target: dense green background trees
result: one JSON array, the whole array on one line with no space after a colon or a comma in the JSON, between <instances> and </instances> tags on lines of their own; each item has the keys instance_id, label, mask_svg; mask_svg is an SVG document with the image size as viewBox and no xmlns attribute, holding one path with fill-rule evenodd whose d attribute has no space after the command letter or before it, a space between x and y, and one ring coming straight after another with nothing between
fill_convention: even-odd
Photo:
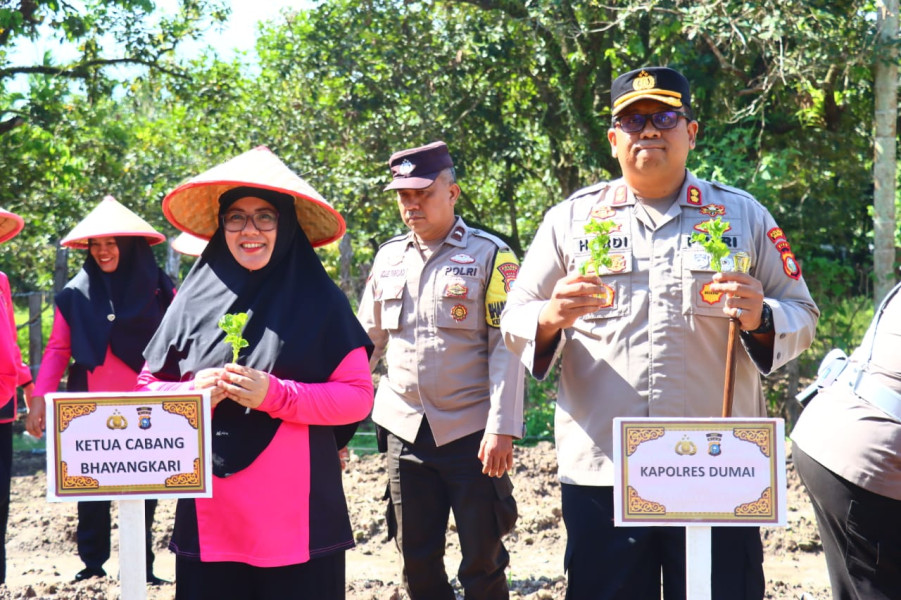
<instances>
[{"instance_id":1,"label":"dense green background trees","mask_svg":"<svg viewBox=\"0 0 901 600\"><path fill-rule=\"evenodd\" d=\"M0 205L25 214L29 228L0 255L0 265L22 289L47 289L56 242L104 193L111 193L171 234L158 209L163 194L182 179L258 144L266 144L340 209L348 221L347 241L324 251L325 259L353 297L378 244L402 230L391 199L384 191L386 159L394 149L444 138L452 148L464 193L458 210L470 221L507 239L522 254L546 209L580 187L619 174L605 138L610 119L609 87L614 75L646 64L670 64L690 78L702 135L688 165L699 175L749 190L767 206L786 231L824 316L816 348L799 365L804 374L829 345L854 343L866 321L872 284L873 120L874 2L856 0L783 2L774 0L567 2L556 0L332 1L290 12L267 24L257 42L259 63L205 55L186 62L172 51L179 43L224 18L221 3L205 0L182 1L179 16L164 17L150 0L89 1L81 12L54 1L22 0L0 11ZM23 39L36 34L37 20L78 46L76 59L49 56L28 70L9 62L9 52ZM27 92L10 91L15 73L28 73ZM111 68L119 60L140 66L125 71Z\"/></svg>"}]
</instances>

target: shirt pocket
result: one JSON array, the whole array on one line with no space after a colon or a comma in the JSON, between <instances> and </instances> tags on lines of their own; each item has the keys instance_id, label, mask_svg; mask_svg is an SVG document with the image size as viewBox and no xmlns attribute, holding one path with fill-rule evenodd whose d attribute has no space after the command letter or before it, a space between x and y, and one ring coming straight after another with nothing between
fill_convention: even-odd
<instances>
[{"instance_id":1,"label":"shirt pocket","mask_svg":"<svg viewBox=\"0 0 901 600\"><path fill-rule=\"evenodd\" d=\"M612 263L610 267L602 268L601 285L603 292L601 296L602 306L596 311L580 318L591 328L603 326L607 319L629 316L631 309L633 258L631 252L610 252Z\"/></svg>"},{"instance_id":2,"label":"shirt pocket","mask_svg":"<svg viewBox=\"0 0 901 600\"><path fill-rule=\"evenodd\" d=\"M715 292L710 289L713 283L714 270L710 265L711 258L709 254L702 250L692 248L684 251L681 257L683 301L683 314L724 318L730 318L723 311L727 294L719 292Z\"/></svg>"},{"instance_id":3,"label":"shirt pocket","mask_svg":"<svg viewBox=\"0 0 901 600\"><path fill-rule=\"evenodd\" d=\"M395 331L400 329L401 318L403 303L404 283L392 283L388 282L380 290L377 300L380 306L380 320L381 328L385 330Z\"/></svg>"},{"instance_id":4,"label":"shirt pocket","mask_svg":"<svg viewBox=\"0 0 901 600\"><path fill-rule=\"evenodd\" d=\"M479 303L483 301L484 295L481 280L467 277L452 275L439 278L437 282L436 323L437 327L445 329L470 330L475 330L482 319Z\"/></svg>"}]
</instances>

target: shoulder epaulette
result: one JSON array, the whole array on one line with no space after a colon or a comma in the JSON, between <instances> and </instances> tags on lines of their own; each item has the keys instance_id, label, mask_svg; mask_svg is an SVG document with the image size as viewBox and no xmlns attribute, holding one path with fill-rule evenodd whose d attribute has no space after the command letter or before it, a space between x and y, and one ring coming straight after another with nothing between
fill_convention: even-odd
<instances>
[{"instance_id":1,"label":"shoulder epaulette","mask_svg":"<svg viewBox=\"0 0 901 600\"><path fill-rule=\"evenodd\" d=\"M723 191L729 192L737 195L745 197L752 200L756 200L751 194L744 190L727 185L717 181L708 181L711 186Z\"/></svg>"},{"instance_id":2,"label":"shoulder epaulette","mask_svg":"<svg viewBox=\"0 0 901 600\"><path fill-rule=\"evenodd\" d=\"M579 189L568 197L567 200L572 200L589 195L593 195L597 194L608 187L611 183L608 181L602 181L587 187Z\"/></svg>"},{"instance_id":3,"label":"shoulder epaulette","mask_svg":"<svg viewBox=\"0 0 901 600\"><path fill-rule=\"evenodd\" d=\"M410 233L404 233L393 237L380 244L379 249L389 244L398 242L406 240L409 234Z\"/></svg>"},{"instance_id":4,"label":"shoulder epaulette","mask_svg":"<svg viewBox=\"0 0 901 600\"><path fill-rule=\"evenodd\" d=\"M508 244L498 237L490 233L483 231L479 229L471 229L471 233L476 236L492 241L499 249L503 251L505 250L509 251L510 249Z\"/></svg>"}]
</instances>

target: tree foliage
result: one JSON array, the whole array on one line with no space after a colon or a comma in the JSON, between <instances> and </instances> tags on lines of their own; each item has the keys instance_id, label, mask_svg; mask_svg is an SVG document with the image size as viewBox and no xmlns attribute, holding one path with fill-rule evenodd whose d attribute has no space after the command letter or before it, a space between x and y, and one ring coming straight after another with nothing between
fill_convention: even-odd
<instances>
[{"instance_id":1,"label":"tree foliage","mask_svg":"<svg viewBox=\"0 0 901 600\"><path fill-rule=\"evenodd\" d=\"M382 190L389 177L385 162L393 151L443 138L450 145L463 193L457 209L472 224L502 236L522 255L547 209L579 188L620 173L607 141L610 84L617 74L649 64L673 65L689 77L701 133L688 165L697 175L748 190L769 209L786 232L825 319L822 336L854 336L862 318L854 296L869 294L871 284L873 95L871 70L876 48L872 2L861 0L746 1L626 0L610 3L549 0L329 1L304 10L287 11L264 27L256 44L260 62L223 61L210 54L179 64L170 49L222 15L212 0L183 0L181 17L163 18L147 0L92 1L83 13L51 0L21 0L16 8L0 8L0 121L25 120L0 135L0 160L9 176L0 182L0 203L27 216L29 228L11 244L17 262L8 268L32 286L44 285L53 243L105 193L111 193L171 234L159 211L159 200L179 181L256 145L266 144L336 206L348 221L348 238L341 250L351 277L362 281L377 245L403 230L392 195ZM37 32L37 17L80 47L78 59L64 65L53 56L29 76L28 93L7 92L10 48ZM108 68L118 58L147 66L127 76ZM328 268L337 269L339 250L333 246L322 251ZM103 35L119 40L115 54L104 54Z\"/></svg>"}]
</instances>

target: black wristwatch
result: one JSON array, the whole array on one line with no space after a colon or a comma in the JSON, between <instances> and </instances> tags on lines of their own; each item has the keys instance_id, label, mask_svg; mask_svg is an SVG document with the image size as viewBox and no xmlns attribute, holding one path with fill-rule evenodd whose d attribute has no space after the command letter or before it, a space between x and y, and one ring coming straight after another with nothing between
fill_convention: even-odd
<instances>
[{"instance_id":1,"label":"black wristwatch","mask_svg":"<svg viewBox=\"0 0 901 600\"><path fill-rule=\"evenodd\" d=\"M754 334L766 334L774 331L773 317L771 308L765 301L762 306L760 325L754 330L747 332Z\"/></svg>"}]
</instances>

